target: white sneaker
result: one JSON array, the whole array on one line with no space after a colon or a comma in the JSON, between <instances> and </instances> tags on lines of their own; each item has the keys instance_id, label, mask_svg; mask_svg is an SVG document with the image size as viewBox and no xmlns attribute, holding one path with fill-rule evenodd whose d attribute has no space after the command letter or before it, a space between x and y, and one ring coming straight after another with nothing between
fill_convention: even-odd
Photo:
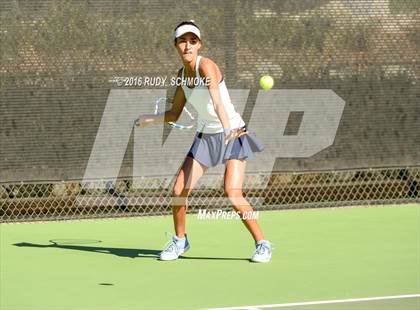
<instances>
[{"instance_id":1,"label":"white sneaker","mask_svg":"<svg viewBox=\"0 0 420 310\"><path fill-rule=\"evenodd\" d=\"M254 254L251 259L252 262L265 263L269 262L271 260L272 252L272 247L269 241L264 240L260 240L256 245L256 250Z\"/></svg>"},{"instance_id":2,"label":"white sneaker","mask_svg":"<svg viewBox=\"0 0 420 310\"><path fill-rule=\"evenodd\" d=\"M190 248L188 240L186 234L184 239L177 238L179 237L173 235L172 240L160 254L160 260L168 261L171 260L176 260L180 255L184 253Z\"/></svg>"}]
</instances>

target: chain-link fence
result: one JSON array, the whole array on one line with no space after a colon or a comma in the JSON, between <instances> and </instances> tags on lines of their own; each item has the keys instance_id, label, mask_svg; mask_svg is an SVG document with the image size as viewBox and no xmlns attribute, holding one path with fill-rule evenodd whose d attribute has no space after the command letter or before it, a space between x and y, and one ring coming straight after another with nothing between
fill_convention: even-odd
<instances>
[{"instance_id":1,"label":"chain-link fence","mask_svg":"<svg viewBox=\"0 0 420 310\"><path fill-rule=\"evenodd\" d=\"M226 80L235 107L239 112L240 100L243 118L259 138L274 137L266 145L274 146L260 156L273 173L258 173L258 169L247 175L245 194L257 209L269 209L419 201L418 189L420 158L420 86L420 2L416 0L322 0L210 1L188 0L176 2L165 0L97 0L49 0L29 1L5 0L0 2L0 219L7 222L16 221L158 214L169 214L172 178L155 178L148 176L140 181L132 179L134 144L133 134L128 132L126 149L121 160L120 179L116 184L106 183L102 189L87 188L82 182L108 99L114 92L148 87L118 87L108 81L116 77L174 76L181 65L173 47L173 29L182 20L194 19L201 27L204 44L200 54L211 58L218 64ZM258 79L263 74L270 74L276 81L272 93L280 94L285 90L331 90L346 103L332 144L312 155L298 158L279 152L288 148L281 138L293 139L301 133L300 127L306 118L304 109L290 110L287 115L279 108L285 101L258 103L259 92ZM192 191L189 210L194 211L201 207L228 207L230 201L224 197L221 176ZM189 141L185 135L173 136L166 126L162 132L151 132L142 139L163 147L153 152L141 153L145 162L152 162L167 144ZM275 118L287 119L286 130L273 134L265 116ZM160 168L167 172L180 165L173 159L174 151ZM235 98L233 89L250 91L247 97ZM328 97L322 96L316 102L328 101ZM165 86L170 95L174 87ZM257 111L263 112L256 118Z\"/></svg>"},{"instance_id":2,"label":"chain-link fence","mask_svg":"<svg viewBox=\"0 0 420 310\"><path fill-rule=\"evenodd\" d=\"M4 184L0 185L0 219L5 222L68 219L154 215L171 214L172 190L172 180L164 178L150 178L138 181L142 184L135 184L133 180L121 179L114 183L101 182L85 184L78 182L32 183ZM420 203L420 167L401 169L376 169L328 172L320 173L277 173L270 175L247 175L245 182L246 188L243 192L255 210L273 210L293 208L334 207L357 205L402 203ZM231 200L224 194L221 177L214 177L213 184L208 183L193 190L188 200L189 212L196 212L201 209L212 210L223 210L231 208ZM265 188L256 190L260 184L267 184Z\"/></svg>"}]
</instances>

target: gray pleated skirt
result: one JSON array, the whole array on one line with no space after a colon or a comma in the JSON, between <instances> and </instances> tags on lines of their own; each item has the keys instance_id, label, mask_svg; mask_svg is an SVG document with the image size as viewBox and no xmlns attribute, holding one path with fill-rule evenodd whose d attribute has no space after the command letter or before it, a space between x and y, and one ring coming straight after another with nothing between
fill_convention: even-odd
<instances>
[{"instance_id":1,"label":"gray pleated skirt","mask_svg":"<svg viewBox=\"0 0 420 310\"><path fill-rule=\"evenodd\" d=\"M199 162L207 167L213 167L222 163L225 164L227 160L232 159L248 160L255 157L255 153L260 152L265 148L263 146L257 138L254 133L248 131L248 133L232 141L225 145L224 133L209 134L198 132L196 134L192 145L187 155L187 156L195 159ZM242 127L246 129L246 126Z\"/></svg>"}]
</instances>

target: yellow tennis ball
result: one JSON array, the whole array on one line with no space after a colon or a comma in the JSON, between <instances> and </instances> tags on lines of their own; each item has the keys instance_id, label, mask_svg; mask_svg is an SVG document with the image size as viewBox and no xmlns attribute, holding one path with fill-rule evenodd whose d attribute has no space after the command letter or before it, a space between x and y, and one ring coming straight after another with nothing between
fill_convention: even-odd
<instances>
[{"instance_id":1,"label":"yellow tennis ball","mask_svg":"<svg viewBox=\"0 0 420 310\"><path fill-rule=\"evenodd\" d=\"M259 83L261 87L265 90L268 90L272 88L274 84L274 81L272 77L268 75L265 75L261 77Z\"/></svg>"}]
</instances>

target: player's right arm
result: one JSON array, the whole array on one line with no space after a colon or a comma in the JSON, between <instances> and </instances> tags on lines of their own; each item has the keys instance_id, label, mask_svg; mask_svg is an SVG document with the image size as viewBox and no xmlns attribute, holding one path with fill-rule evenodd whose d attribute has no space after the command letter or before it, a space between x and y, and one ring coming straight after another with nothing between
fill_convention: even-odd
<instances>
[{"instance_id":1,"label":"player's right arm","mask_svg":"<svg viewBox=\"0 0 420 310\"><path fill-rule=\"evenodd\" d=\"M162 113L156 115L152 114L141 115L136 122L136 125L142 128L154 123L171 122L176 122L181 114L186 103L186 99L183 91L181 86L177 86L173 100L171 110L166 111ZM178 73L178 77L182 76L181 75L181 69Z\"/></svg>"}]
</instances>

